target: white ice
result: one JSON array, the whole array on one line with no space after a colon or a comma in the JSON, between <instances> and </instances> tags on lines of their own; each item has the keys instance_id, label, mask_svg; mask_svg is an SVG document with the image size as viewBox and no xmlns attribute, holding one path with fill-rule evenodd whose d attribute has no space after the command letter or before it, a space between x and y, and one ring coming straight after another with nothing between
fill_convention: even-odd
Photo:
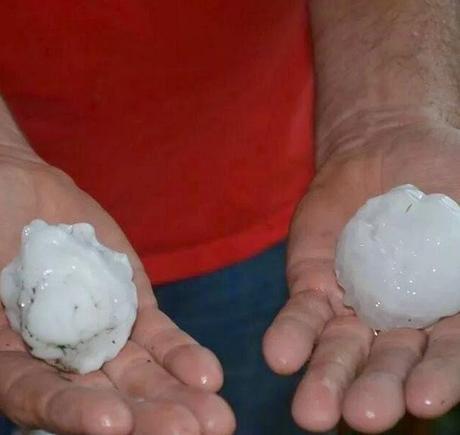
<instances>
[{"instance_id":1,"label":"white ice","mask_svg":"<svg viewBox=\"0 0 460 435\"><path fill-rule=\"evenodd\" d=\"M424 328L442 318L460 312L460 207L455 201L442 194L425 194L412 185L405 185L394 189L383 195L370 199L347 224L339 238L336 254L336 273L338 281L344 290L344 303L353 308L359 318L376 330L386 330L399 327Z\"/></svg>"},{"instance_id":2,"label":"white ice","mask_svg":"<svg viewBox=\"0 0 460 435\"><path fill-rule=\"evenodd\" d=\"M100 244L96 238L94 228L87 223L50 225L41 220L35 220L23 229L20 253L1 273L0 284L0 297L12 328L20 333L34 356L43 359L59 368L84 374L99 369L103 364L116 356L126 343L136 317L137 307L136 289L132 280L133 271L126 255L112 250Z\"/></svg>"}]
</instances>

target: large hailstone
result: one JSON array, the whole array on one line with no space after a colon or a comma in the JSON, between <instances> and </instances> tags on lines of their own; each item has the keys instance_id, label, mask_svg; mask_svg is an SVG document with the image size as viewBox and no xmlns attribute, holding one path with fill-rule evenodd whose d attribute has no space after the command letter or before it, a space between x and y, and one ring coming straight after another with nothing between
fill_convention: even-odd
<instances>
[{"instance_id":1,"label":"large hailstone","mask_svg":"<svg viewBox=\"0 0 460 435\"><path fill-rule=\"evenodd\" d=\"M394 189L383 195L370 199L347 224L340 237L336 253L336 273L338 281L344 290L344 303L352 307L361 319L377 331L400 327L424 328L444 317L460 312L460 206L454 201L443 194L425 194L412 185L405 185Z\"/></svg>"},{"instance_id":2,"label":"large hailstone","mask_svg":"<svg viewBox=\"0 0 460 435\"><path fill-rule=\"evenodd\" d=\"M99 369L103 363L115 357L126 343L136 317L137 305L136 288L132 281L133 272L126 255L106 248L96 240L94 228L87 223L50 225L41 220L35 220L23 229L20 253L1 273L0 284L0 297L12 328L21 333L32 354L62 369L84 373Z\"/></svg>"}]
</instances>

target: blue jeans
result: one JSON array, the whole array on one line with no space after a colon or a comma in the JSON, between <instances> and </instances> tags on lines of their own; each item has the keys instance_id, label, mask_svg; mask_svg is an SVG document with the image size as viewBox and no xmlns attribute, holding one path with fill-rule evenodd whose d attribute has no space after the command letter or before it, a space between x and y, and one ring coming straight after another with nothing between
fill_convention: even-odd
<instances>
[{"instance_id":1,"label":"blue jeans","mask_svg":"<svg viewBox=\"0 0 460 435\"><path fill-rule=\"evenodd\" d=\"M301 373L288 377L278 376L271 372L263 359L261 343L263 335L273 319L288 297L285 275L285 243L276 246L250 259L207 275L157 287L155 293L161 309L167 314L184 330L217 355L224 368L225 382L221 394L230 404L236 415L238 427L237 435L294 435L307 433L296 427L289 411L293 395Z\"/></svg>"},{"instance_id":2,"label":"blue jeans","mask_svg":"<svg viewBox=\"0 0 460 435\"><path fill-rule=\"evenodd\" d=\"M2 416L0 414L0 435L8 435L12 434L15 428L15 425L8 420Z\"/></svg>"}]
</instances>

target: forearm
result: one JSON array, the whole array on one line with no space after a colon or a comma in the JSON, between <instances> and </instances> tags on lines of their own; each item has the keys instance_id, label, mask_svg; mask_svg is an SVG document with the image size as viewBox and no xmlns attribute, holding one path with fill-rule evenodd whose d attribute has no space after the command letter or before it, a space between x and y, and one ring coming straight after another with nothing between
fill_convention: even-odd
<instances>
[{"instance_id":1,"label":"forearm","mask_svg":"<svg viewBox=\"0 0 460 435\"><path fill-rule=\"evenodd\" d=\"M317 158L319 165L333 152L342 147L358 145L376 131L418 122L443 122L458 126L460 117L458 113L460 72L460 34L457 22L460 11L460 4L453 0L311 0L311 7L317 90L316 122L317 128Z\"/></svg>"},{"instance_id":2,"label":"forearm","mask_svg":"<svg viewBox=\"0 0 460 435\"><path fill-rule=\"evenodd\" d=\"M29 144L17 125L1 96L0 97L0 157L8 156L9 157L17 157L26 158L30 160L40 160L32 148Z\"/></svg>"}]
</instances>

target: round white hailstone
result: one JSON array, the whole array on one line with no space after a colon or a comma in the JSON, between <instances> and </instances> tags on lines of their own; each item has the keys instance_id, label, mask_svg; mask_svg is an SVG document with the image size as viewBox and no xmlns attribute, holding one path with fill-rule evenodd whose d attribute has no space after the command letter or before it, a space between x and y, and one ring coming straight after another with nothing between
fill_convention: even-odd
<instances>
[{"instance_id":1,"label":"round white hailstone","mask_svg":"<svg viewBox=\"0 0 460 435\"><path fill-rule=\"evenodd\" d=\"M442 318L460 312L460 206L454 201L443 194L425 194L412 185L404 185L391 190L387 193L369 200L346 225L339 239L336 254L336 276L345 293L344 304L352 307L359 318L376 330L385 330L401 327L424 328Z\"/></svg>"},{"instance_id":2,"label":"round white hailstone","mask_svg":"<svg viewBox=\"0 0 460 435\"><path fill-rule=\"evenodd\" d=\"M0 297L12 328L20 333L34 356L43 359L59 368L84 374L98 369L107 361L115 357L127 342L136 317L137 307L136 288L132 280L133 271L126 255L109 249L97 241L93 227L87 223L50 225L41 220L35 220L23 229L20 253L1 273L0 286Z\"/></svg>"}]
</instances>

